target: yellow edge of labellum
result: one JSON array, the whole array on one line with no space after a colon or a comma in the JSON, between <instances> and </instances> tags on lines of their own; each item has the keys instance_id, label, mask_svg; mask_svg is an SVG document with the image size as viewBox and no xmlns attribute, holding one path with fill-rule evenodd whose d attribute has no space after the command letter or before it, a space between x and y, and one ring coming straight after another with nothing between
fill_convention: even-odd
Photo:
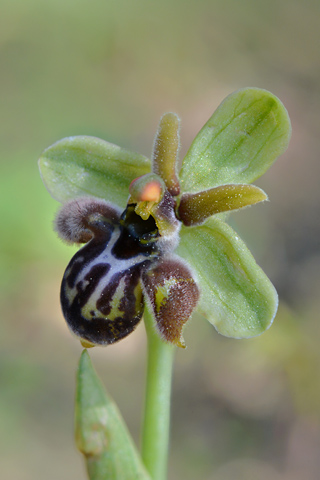
<instances>
[{"instance_id":1,"label":"yellow edge of labellum","mask_svg":"<svg viewBox=\"0 0 320 480\"><path fill-rule=\"evenodd\" d=\"M230 184L217 187L204 191L193 194L183 194L178 208L178 215L180 220L187 226L195 225L203 223L209 217L215 214L238 209L255 204L268 199L266 193L261 189L253 185Z\"/></svg>"},{"instance_id":2,"label":"yellow edge of labellum","mask_svg":"<svg viewBox=\"0 0 320 480\"><path fill-rule=\"evenodd\" d=\"M95 347L95 344L92 343L86 340L82 339L80 341L81 345L85 348L91 348Z\"/></svg>"},{"instance_id":3,"label":"yellow edge of labellum","mask_svg":"<svg viewBox=\"0 0 320 480\"><path fill-rule=\"evenodd\" d=\"M164 181L169 192L173 196L177 196L180 192L180 186L176 171L178 154L180 145L180 139L179 134L180 122L178 116L173 113L167 113L162 116L159 124L158 131L155 138L153 153L153 172L159 175Z\"/></svg>"}]
</instances>

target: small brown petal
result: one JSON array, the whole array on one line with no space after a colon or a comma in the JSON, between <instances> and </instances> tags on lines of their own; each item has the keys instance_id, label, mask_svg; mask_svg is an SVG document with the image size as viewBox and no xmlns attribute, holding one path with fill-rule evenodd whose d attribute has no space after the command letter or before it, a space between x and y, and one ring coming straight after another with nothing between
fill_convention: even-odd
<instances>
[{"instance_id":1,"label":"small brown petal","mask_svg":"<svg viewBox=\"0 0 320 480\"><path fill-rule=\"evenodd\" d=\"M232 184L228 185L224 185L207 190L192 194L188 193L182 195L178 209L178 218L187 226L197 225L202 223L209 217L215 214L232 210L236 210L265 200L269 197L261 189L253 185Z\"/></svg>"},{"instance_id":2,"label":"small brown petal","mask_svg":"<svg viewBox=\"0 0 320 480\"><path fill-rule=\"evenodd\" d=\"M153 172L159 175L164 181L168 190L172 196L177 196L180 192L180 186L176 171L177 158L180 145L179 136L179 119L177 115L173 113L167 113L161 118L154 144L153 157Z\"/></svg>"}]
</instances>

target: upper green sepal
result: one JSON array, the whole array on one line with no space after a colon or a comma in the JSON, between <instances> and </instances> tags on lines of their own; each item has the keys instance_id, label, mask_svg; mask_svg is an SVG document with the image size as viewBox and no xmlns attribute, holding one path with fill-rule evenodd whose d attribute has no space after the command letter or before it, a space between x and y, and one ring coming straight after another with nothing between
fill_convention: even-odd
<instances>
[{"instance_id":1,"label":"upper green sepal","mask_svg":"<svg viewBox=\"0 0 320 480\"><path fill-rule=\"evenodd\" d=\"M180 176L181 191L186 192L196 192L217 186L232 183L250 183L261 176L270 166L287 148L291 133L291 126L289 117L286 109L278 98L266 90L254 88L246 88L235 92L225 99L197 135L183 161Z\"/></svg>"},{"instance_id":2,"label":"upper green sepal","mask_svg":"<svg viewBox=\"0 0 320 480\"><path fill-rule=\"evenodd\" d=\"M277 294L271 282L258 265L244 243L230 226L216 217L212 217L202 225L195 227L182 227L180 243L176 252L186 259L194 271L197 282L200 289L200 297L198 309L216 328L223 335L236 338L248 338L261 334L271 325L277 310L278 302Z\"/></svg>"},{"instance_id":3,"label":"upper green sepal","mask_svg":"<svg viewBox=\"0 0 320 480\"><path fill-rule=\"evenodd\" d=\"M84 350L81 356L77 376L77 382L75 416L75 432L77 448L85 455L90 480L151 480L144 467L124 422L115 404L108 396L92 365L88 352Z\"/></svg>"},{"instance_id":4,"label":"upper green sepal","mask_svg":"<svg viewBox=\"0 0 320 480\"><path fill-rule=\"evenodd\" d=\"M62 139L45 150L38 161L42 178L49 192L57 201L64 202L82 196L88 195L98 197L114 203L122 207L126 205L129 192L129 186L132 180L149 172L151 167L151 162L145 156L123 149L118 146L97 138L88 136L76 136Z\"/></svg>"}]
</instances>

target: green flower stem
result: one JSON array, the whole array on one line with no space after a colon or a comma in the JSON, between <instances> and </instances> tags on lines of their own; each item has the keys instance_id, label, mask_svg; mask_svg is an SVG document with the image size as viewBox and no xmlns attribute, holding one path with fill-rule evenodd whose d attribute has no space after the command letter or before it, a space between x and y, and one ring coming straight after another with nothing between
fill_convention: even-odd
<instances>
[{"instance_id":1,"label":"green flower stem","mask_svg":"<svg viewBox=\"0 0 320 480\"><path fill-rule=\"evenodd\" d=\"M147 376L144 416L142 435L142 459L152 479L153 480L165 480L167 477L167 462L169 441L171 388L172 370L175 347L161 340L154 328L152 316L146 308L144 318L147 333L148 349Z\"/></svg>"}]
</instances>

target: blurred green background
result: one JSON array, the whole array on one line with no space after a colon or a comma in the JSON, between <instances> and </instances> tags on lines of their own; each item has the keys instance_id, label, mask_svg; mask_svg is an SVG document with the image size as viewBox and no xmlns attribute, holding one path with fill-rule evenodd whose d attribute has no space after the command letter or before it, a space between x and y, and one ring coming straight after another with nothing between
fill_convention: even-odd
<instances>
[{"instance_id":1,"label":"blurred green background","mask_svg":"<svg viewBox=\"0 0 320 480\"><path fill-rule=\"evenodd\" d=\"M176 111L182 119L182 157L194 136L227 94L246 85L269 89L283 101L292 119L293 137L288 151L258 183L269 195L271 202L236 214L234 224L280 292L280 309L272 329L257 339L238 341L220 337L204 319L196 316L185 332L188 349L177 353L173 394L170 480L193 480L262 479L275 480L318 479L320 467L320 334L319 161L320 2L296 0L103 0L2 0L0 19L0 63L1 235L0 412L1 478L13 480L86 479L82 459L73 445L73 405L75 368L82 348L67 330L60 312L58 297L60 278L75 249L63 245L52 231L52 221L58 206L45 190L38 173L36 161L43 149L62 137L81 134L95 135L149 156L159 117L166 111ZM145 338L142 324L136 332L118 345L89 352L111 395L116 399L135 439L138 441L144 380Z\"/></svg>"}]
</instances>

